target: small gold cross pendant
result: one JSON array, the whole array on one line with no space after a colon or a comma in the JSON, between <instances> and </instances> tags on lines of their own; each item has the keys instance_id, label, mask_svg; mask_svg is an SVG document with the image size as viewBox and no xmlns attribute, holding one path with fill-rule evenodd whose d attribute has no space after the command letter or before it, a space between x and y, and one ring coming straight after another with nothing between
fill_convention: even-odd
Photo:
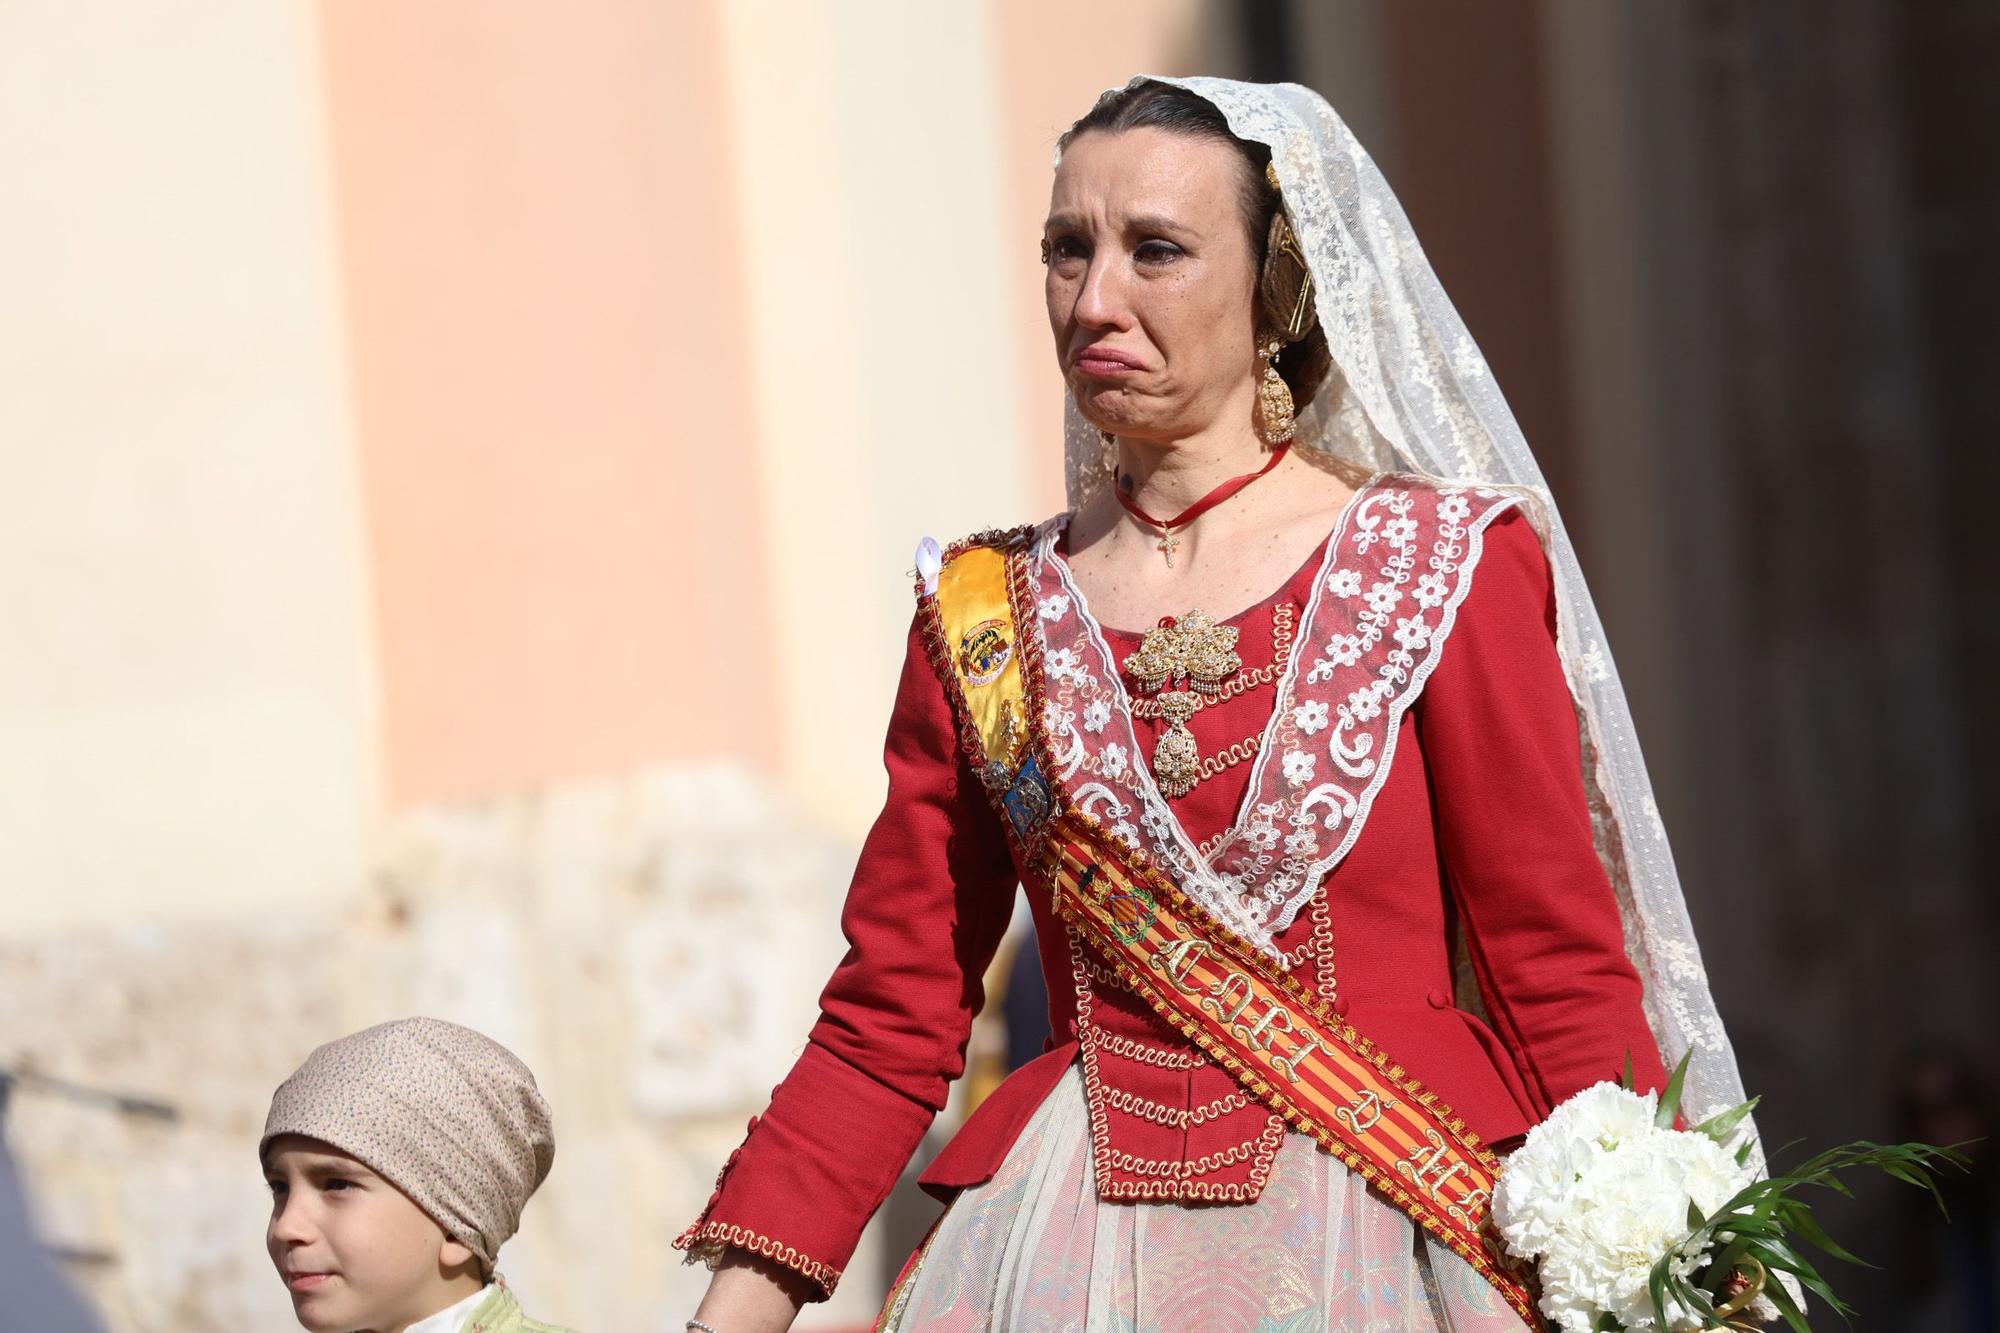
<instances>
[{"instance_id":1,"label":"small gold cross pendant","mask_svg":"<svg viewBox=\"0 0 2000 1333\"><path fill-rule=\"evenodd\" d=\"M1174 551L1180 543L1178 539L1171 530L1163 530L1161 535L1159 548L1164 554L1167 567L1172 568L1174 563Z\"/></svg>"}]
</instances>

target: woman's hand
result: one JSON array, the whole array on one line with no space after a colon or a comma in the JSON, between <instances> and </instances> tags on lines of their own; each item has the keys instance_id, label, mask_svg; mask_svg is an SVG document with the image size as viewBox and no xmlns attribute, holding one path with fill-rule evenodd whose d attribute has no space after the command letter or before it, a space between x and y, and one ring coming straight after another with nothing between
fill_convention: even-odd
<instances>
[{"instance_id":1,"label":"woman's hand","mask_svg":"<svg viewBox=\"0 0 2000 1333\"><path fill-rule=\"evenodd\" d=\"M694 1316L721 1333L784 1333L792 1324L800 1307L817 1291L812 1282L804 1276L764 1258L739 1249L727 1249Z\"/></svg>"}]
</instances>

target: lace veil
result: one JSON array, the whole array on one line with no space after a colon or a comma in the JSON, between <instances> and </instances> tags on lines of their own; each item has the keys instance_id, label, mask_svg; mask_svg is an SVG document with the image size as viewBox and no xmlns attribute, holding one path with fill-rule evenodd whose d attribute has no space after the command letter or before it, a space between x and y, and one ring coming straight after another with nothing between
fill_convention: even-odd
<instances>
[{"instance_id":1,"label":"lace veil","mask_svg":"<svg viewBox=\"0 0 2000 1333\"><path fill-rule=\"evenodd\" d=\"M1317 308L1335 367L1313 402L1301 408L1295 440L1367 469L1413 472L1460 484L1504 488L1521 492L1556 573L1560 654L1578 712L1598 850L1619 900L1628 954L1644 982L1646 1016L1669 1066L1692 1049L1682 1102L1691 1123L1744 1099L1733 1050L1712 998L1628 706L1582 571L1534 456L1468 330L1447 299L1385 177L1325 99L1301 85L1139 76L1185 87L1220 108L1236 136L1269 146L1284 202L1316 280ZM1071 508L1081 506L1107 476L1104 442L1066 393L1066 480Z\"/></svg>"}]
</instances>

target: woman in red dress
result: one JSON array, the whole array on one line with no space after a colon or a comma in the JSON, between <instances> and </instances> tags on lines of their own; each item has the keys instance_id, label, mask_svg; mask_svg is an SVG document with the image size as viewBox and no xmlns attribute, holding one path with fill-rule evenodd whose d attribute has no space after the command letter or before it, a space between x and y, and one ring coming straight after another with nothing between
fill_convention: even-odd
<instances>
[{"instance_id":1,"label":"woman in red dress","mask_svg":"<svg viewBox=\"0 0 2000 1333\"><path fill-rule=\"evenodd\" d=\"M945 1100L1019 881L1033 910L1052 1007L1050 1049L995 1091L922 1177L949 1206L883 1312L892 1328L1514 1330L1535 1319L1475 1246L1454 1243L1421 1198L1454 1172L1487 1169L1558 1102L1631 1066L1642 1089L1664 1083L1662 1053L1696 1047L1689 1109L1736 1100L1734 1065L1709 999L1617 684L1565 537L1518 430L1375 168L1323 100L1294 87L1141 79L1108 95L1065 136L1044 238L1049 319L1070 397L1070 511L1036 527L918 554L924 584L886 747L891 793L862 853L842 920L851 949L827 986L808 1045L679 1243L719 1270L691 1328L747 1333L786 1328L800 1302L824 1296ZM1055 827L1092 830L1254 972L1268 968L1337 1042L1357 1039L1405 1097L1411 1144L1438 1143L1374 1174L1341 1136L1373 1127L1398 1100L1366 1091L1316 1124L1220 1052L1250 999L1176 1011L1120 965L1119 930L1093 938L1044 854ZM947 633L969 551L1004 559L1014 612ZM1153 897L1123 899L1137 931L1153 923ZM998 718L979 700L1019 676Z\"/></svg>"}]
</instances>

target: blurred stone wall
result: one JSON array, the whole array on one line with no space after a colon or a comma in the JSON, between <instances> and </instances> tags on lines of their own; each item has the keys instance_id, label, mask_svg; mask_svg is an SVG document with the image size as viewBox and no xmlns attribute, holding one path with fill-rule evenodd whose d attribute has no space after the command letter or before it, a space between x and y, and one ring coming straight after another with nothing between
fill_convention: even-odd
<instances>
[{"instance_id":1,"label":"blurred stone wall","mask_svg":"<svg viewBox=\"0 0 2000 1333\"><path fill-rule=\"evenodd\" d=\"M370 883L342 910L0 945L0 1064L28 1073L8 1107L7 1137L33 1193L41 1232L119 1333L292 1328L289 1303L261 1248L268 1198L253 1152L271 1089L319 1042L374 1022L420 1012L466 1023L511 1046L535 1071L557 1114L557 1164L500 1265L531 1309L586 1330L678 1329L707 1278L668 1247L710 1192L715 1171L802 1045L822 982L843 949L836 921L854 850L813 835L756 780L735 769L676 769L398 817L384 829ZM870 1232L835 1303L809 1308L800 1328L865 1327L896 1258ZM36 1084L34 1073L155 1100L175 1109L172 1122L77 1102Z\"/></svg>"}]
</instances>

